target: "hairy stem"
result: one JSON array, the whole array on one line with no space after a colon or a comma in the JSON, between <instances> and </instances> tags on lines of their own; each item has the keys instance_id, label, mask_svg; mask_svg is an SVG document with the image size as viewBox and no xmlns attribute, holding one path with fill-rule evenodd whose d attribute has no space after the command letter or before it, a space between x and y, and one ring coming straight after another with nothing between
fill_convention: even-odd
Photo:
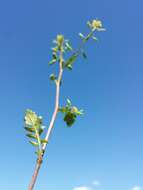
<instances>
[{"instance_id":1,"label":"hairy stem","mask_svg":"<svg viewBox=\"0 0 143 190\"><path fill-rule=\"evenodd\" d=\"M56 85L56 89L55 106L54 111L51 119L47 133L45 139L48 143L49 139L49 138L51 134L57 115L59 107L59 103L60 91L60 83L62 78L63 70L62 64L63 60L63 53L61 49L60 54L59 71L58 80L57 78ZM36 180L38 176L39 171L41 166L44 154L46 149L47 143L44 143L42 147L42 153L43 154L39 155L38 160L37 160L35 169L30 183L29 186L28 190L33 190L34 186L36 182Z\"/></svg>"}]
</instances>

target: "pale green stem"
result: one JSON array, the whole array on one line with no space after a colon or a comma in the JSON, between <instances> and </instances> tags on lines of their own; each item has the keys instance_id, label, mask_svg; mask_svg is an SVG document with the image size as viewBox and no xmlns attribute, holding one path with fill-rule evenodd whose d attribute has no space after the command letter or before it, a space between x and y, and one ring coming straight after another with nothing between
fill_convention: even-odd
<instances>
[{"instance_id":1,"label":"pale green stem","mask_svg":"<svg viewBox=\"0 0 143 190\"><path fill-rule=\"evenodd\" d=\"M45 139L48 143L49 139L50 135L54 126L54 125L57 115L59 107L59 103L60 89L60 83L62 78L63 70L62 64L63 60L63 53L64 52L60 51L60 56L59 69L59 73L58 78L56 82L56 93L55 104L55 108L52 116L51 121L49 125L49 126ZM47 143L44 143L42 147L42 155L39 156L37 161L33 176L32 177L28 190L33 190L34 186L36 182L37 177L42 163L43 158L47 144Z\"/></svg>"},{"instance_id":2,"label":"pale green stem","mask_svg":"<svg viewBox=\"0 0 143 190\"><path fill-rule=\"evenodd\" d=\"M35 125L35 130L38 143L40 154L42 153L42 150L40 137L36 127Z\"/></svg>"}]
</instances>

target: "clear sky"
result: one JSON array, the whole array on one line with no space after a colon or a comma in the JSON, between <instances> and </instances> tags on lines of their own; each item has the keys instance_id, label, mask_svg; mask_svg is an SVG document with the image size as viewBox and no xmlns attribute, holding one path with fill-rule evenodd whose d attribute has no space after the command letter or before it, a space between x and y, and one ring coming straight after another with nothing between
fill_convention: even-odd
<instances>
[{"instance_id":1,"label":"clear sky","mask_svg":"<svg viewBox=\"0 0 143 190\"><path fill-rule=\"evenodd\" d=\"M49 68L47 63L50 59L50 48L57 33L62 33L67 38L73 41L74 46L78 45L79 40L78 33L80 32L87 33L86 22L91 19L98 18L102 20L107 31L103 33L98 34L99 42L97 43L93 42L89 43L86 49L88 54L88 59L85 63L81 58L75 65L73 71L64 73L64 82L62 86L61 103L63 104L67 97L71 98L73 103L85 110L85 114L70 130L66 127L60 116L57 120L47 151L46 157L42 166L35 190L72 190L76 187L84 186L96 190L140 190L143 185L143 78L143 27L142 23L143 17L143 2L140 0L136 1L126 0L114 1L116 0L62 0L58 1L54 0L27 0L23 1L15 0L6 0L0 2L0 85L0 113L1 117L0 126L1 135L0 140L1 144L0 165L0 190L26 190L33 170L36 157L32 146L28 144L23 127L23 118L25 109L30 108L37 112L44 117L45 124L49 123L50 117L53 109L53 105L55 88L49 81L49 76L53 68ZM87 188L80 188L77 190L87 190Z\"/></svg>"}]
</instances>

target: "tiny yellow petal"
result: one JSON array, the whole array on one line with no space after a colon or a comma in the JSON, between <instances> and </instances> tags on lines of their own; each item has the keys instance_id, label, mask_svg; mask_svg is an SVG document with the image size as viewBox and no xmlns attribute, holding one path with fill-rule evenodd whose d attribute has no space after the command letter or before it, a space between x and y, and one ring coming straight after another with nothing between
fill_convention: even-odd
<instances>
[{"instance_id":1,"label":"tiny yellow petal","mask_svg":"<svg viewBox=\"0 0 143 190\"><path fill-rule=\"evenodd\" d=\"M102 28L102 22L99 20L93 20L91 25L92 25L93 28L97 29L98 28Z\"/></svg>"}]
</instances>

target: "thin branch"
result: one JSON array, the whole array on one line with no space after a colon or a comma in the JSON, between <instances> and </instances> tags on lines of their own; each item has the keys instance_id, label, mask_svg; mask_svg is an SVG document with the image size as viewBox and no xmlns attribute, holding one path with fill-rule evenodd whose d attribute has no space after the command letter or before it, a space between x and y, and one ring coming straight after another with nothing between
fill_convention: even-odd
<instances>
[{"instance_id":1,"label":"thin branch","mask_svg":"<svg viewBox=\"0 0 143 190\"><path fill-rule=\"evenodd\" d=\"M59 107L59 103L60 91L60 84L62 77L63 71L62 64L63 60L62 51L60 54L60 61L59 66L60 66L59 70L59 74L58 79L56 82L56 94L55 103L55 107L52 117L48 130L46 135L45 139L48 143L49 139L50 135L51 135L52 129L54 127L54 123L56 119ZM42 148L43 152L45 152L46 147L47 143L44 143L43 147Z\"/></svg>"},{"instance_id":2,"label":"thin branch","mask_svg":"<svg viewBox=\"0 0 143 190\"><path fill-rule=\"evenodd\" d=\"M29 190L33 190L37 177L41 166L42 161L42 157L39 157L36 163L35 169L30 183L28 189Z\"/></svg>"},{"instance_id":3,"label":"thin branch","mask_svg":"<svg viewBox=\"0 0 143 190\"><path fill-rule=\"evenodd\" d=\"M55 106L54 111L51 119L47 133L45 139L47 142L43 144L42 151L42 155L39 155L36 165L33 176L32 177L28 190L33 190L38 174L41 166L42 162L46 147L47 144L48 143L49 139L50 136L56 119L59 107L59 103L60 91L60 83L62 78L63 70L62 66L63 58L63 54L61 50L60 52L60 56L59 69L59 73L58 78L56 82L56 89Z\"/></svg>"}]
</instances>

